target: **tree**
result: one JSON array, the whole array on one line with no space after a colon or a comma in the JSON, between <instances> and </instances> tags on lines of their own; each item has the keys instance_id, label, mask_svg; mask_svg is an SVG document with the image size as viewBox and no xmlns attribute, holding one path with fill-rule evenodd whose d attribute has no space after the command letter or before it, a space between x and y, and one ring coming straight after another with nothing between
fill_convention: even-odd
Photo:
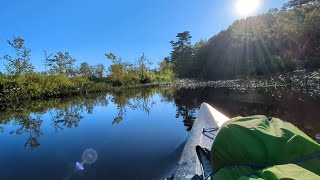
<instances>
[{"instance_id":1,"label":"tree","mask_svg":"<svg viewBox=\"0 0 320 180\"><path fill-rule=\"evenodd\" d=\"M188 73L191 77L206 80L213 80L242 78L254 75L273 75L276 73L292 71L298 68L302 67L310 69L315 69L320 67L320 60L319 56L320 52L320 5L319 1L301 1L293 0L288 2L293 5L281 11L277 9L271 9L268 13L250 17L236 21L226 30L222 31L208 40L206 43L197 44L193 46L193 50L192 59L191 68L186 65L186 58L181 58L183 54L180 47L185 47L183 42L189 36L186 34L178 34L179 39L175 42L170 42L173 46L173 50L171 54L171 60L175 67L175 72L179 72L179 78L181 75L181 69ZM297 5L293 6L294 1Z\"/></svg>"},{"instance_id":2,"label":"tree","mask_svg":"<svg viewBox=\"0 0 320 180\"><path fill-rule=\"evenodd\" d=\"M146 74L147 70L147 68L146 64L148 60L147 59L144 53L139 57L138 62L139 66L138 68L140 81L141 83L145 83L150 82L150 76L149 78Z\"/></svg>"},{"instance_id":3,"label":"tree","mask_svg":"<svg viewBox=\"0 0 320 180\"><path fill-rule=\"evenodd\" d=\"M299 8L306 4L317 2L319 0L290 0L282 6L285 8Z\"/></svg>"},{"instance_id":4,"label":"tree","mask_svg":"<svg viewBox=\"0 0 320 180\"><path fill-rule=\"evenodd\" d=\"M160 61L159 67L160 65L160 70L170 70L168 69L172 70L173 69L173 65L170 60L170 57L165 57L162 61L161 63Z\"/></svg>"},{"instance_id":5,"label":"tree","mask_svg":"<svg viewBox=\"0 0 320 180\"><path fill-rule=\"evenodd\" d=\"M69 52L57 52L54 56L53 54L47 55L46 51L45 54L45 65L50 67L51 69L50 68L51 73L68 76L71 77L75 75L75 71L74 64L76 60L70 56Z\"/></svg>"},{"instance_id":6,"label":"tree","mask_svg":"<svg viewBox=\"0 0 320 180\"><path fill-rule=\"evenodd\" d=\"M269 8L268 14L269 14L275 17L279 12L279 9L275 8L271 8L270 10Z\"/></svg>"},{"instance_id":7,"label":"tree","mask_svg":"<svg viewBox=\"0 0 320 180\"><path fill-rule=\"evenodd\" d=\"M280 48L284 55L290 58L296 57L299 59L303 59L314 47L314 45L312 46L313 39L315 39L319 33L319 24L316 23L319 21L319 2L318 4L305 6L290 11L284 12L278 14L277 19L273 26L273 30L278 33L276 33L276 37L278 40L276 44Z\"/></svg>"},{"instance_id":8,"label":"tree","mask_svg":"<svg viewBox=\"0 0 320 180\"><path fill-rule=\"evenodd\" d=\"M110 64L109 70L111 74L109 76L112 81L113 85L117 86L121 86L126 80L127 72L126 70L127 64L122 62L121 58L119 58L115 55L113 53L109 53L104 55L114 63L111 66Z\"/></svg>"},{"instance_id":9,"label":"tree","mask_svg":"<svg viewBox=\"0 0 320 180\"><path fill-rule=\"evenodd\" d=\"M171 62L169 57L165 57L162 61L162 62L159 63L160 68L158 72L159 75L158 80L163 81L169 81L173 79L175 75L173 71L173 64Z\"/></svg>"},{"instance_id":10,"label":"tree","mask_svg":"<svg viewBox=\"0 0 320 180\"><path fill-rule=\"evenodd\" d=\"M9 40L7 41L9 45L13 48L16 54L16 57L13 57L9 55L5 55L4 58L4 59L8 61L8 64L6 64L6 69L9 75L13 75L18 76L33 72L34 68L34 67L30 62L30 56L31 50L25 47L24 44L25 40L19 37L14 37L12 41Z\"/></svg>"},{"instance_id":11,"label":"tree","mask_svg":"<svg viewBox=\"0 0 320 180\"><path fill-rule=\"evenodd\" d=\"M113 53L109 53L104 55L106 56L106 57L111 60L113 64L117 64L121 63L121 58L119 58L115 55Z\"/></svg>"},{"instance_id":12,"label":"tree","mask_svg":"<svg viewBox=\"0 0 320 180\"><path fill-rule=\"evenodd\" d=\"M201 40L194 44L193 47L194 52L198 51L207 41L203 39L201 39Z\"/></svg>"},{"instance_id":13,"label":"tree","mask_svg":"<svg viewBox=\"0 0 320 180\"><path fill-rule=\"evenodd\" d=\"M189 31L185 31L181 33L178 33L177 37L177 41L171 41L172 49L171 56L171 60L174 66L174 70L176 73L178 77L189 77L188 69L192 66L193 49L191 44L191 40L192 36L191 36Z\"/></svg>"},{"instance_id":14,"label":"tree","mask_svg":"<svg viewBox=\"0 0 320 180\"><path fill-rule=\"evenodd\" d=\"M80 66L79 71L80 75L88 77L92 76L93 72L92 71L92 67L86 62L84 62L80 64Z\"/></svg>"},{"instance_id":15,"label":"tree","mask_svg":"<svg viewBox=\"0 0 320 180\"><path fill-rule=\"evenodd\" d=\"M105 70L105 66L102 64L97 64L97 65L93 67L93 75L98 78L102 78L103 76L103 74Z\"/></svg>"}]
</instances>

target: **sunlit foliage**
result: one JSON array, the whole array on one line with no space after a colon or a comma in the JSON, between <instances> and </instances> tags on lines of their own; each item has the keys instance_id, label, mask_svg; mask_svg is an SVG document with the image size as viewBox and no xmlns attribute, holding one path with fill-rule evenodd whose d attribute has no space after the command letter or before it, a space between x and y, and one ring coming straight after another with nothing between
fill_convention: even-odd
<instances>
[{"instance_id":1,"label":"sunlit foliage","mask_svg":"<svg viewBox=\"0 0 320 180\"><path fill-rule=\"evenodd\" d=\"M17 76L24 75L32 72L34 68L30 62L30 56L31 50L24 46L25 42L24 39L23 39L19 37L15 37L12 41L9 40L7 41L10 46L14 49L15 55L16 56L6 55L5 54L4 59L8 62L5 64L8 75L12 75Z\"/></svg>"},{"instance_id":2,"label":"sunlit foliage","mask_svg":"<svg viewBox=\"0 0 320 180\"><path fill-rule=\"evenodd\" d=\"M171 42L173 49L171 56L171 61L174 65L174 72L181 77L188 77L206 80L214 79L216 80L225 79L244 78L248 76L269 76L278 73L283 73L305 68L310 69L316 69L320 68L320 12L320 5L319 1L306 0L304 1L293 0L286 4L281 10L275 9L271 9L268 13L235 21L227 30L222 31L204 43L200 42L194 45L193 52L189 51L185 52L185 47L191 47L190 42L191 35L187 32L179 33L177 42Z\"/></svg>"},{"instance_id":3,"label":"sunlit foliage","mask_svg":"<svg viewBox=\"0 0 320 180\"><path fill-rule=\"evenodd\" d=\"M71 57L69 52L57 52L56 54L52 54L48 55L45 51L45 65L49 67L50 67L50 73L57 75L62 75L71 77L75 75L75 70L74 66L75 66L76 59L75 59Z\"/></svg>"},{"instance_id":4,"label":"sunlit foliage","mask_svg":"<svg viewBox=\"0 0 320 180\"><path fill-rule=\"evenodd\" d=\"M171 81L174 77L172 64L170 63L168 59L164 59L160 64L160 68L156 70L151 70L149 66L151 64L144 53L137 60L136 65L128 62L124 62L123 60L112 53L109 53L105 56L112 61L112 65L110 65L109 70L110 74L106 77L111 81L114 86L118 86L131 85L151 83L162 82L166 81L167 82Z\"/></svg>"}]
</instances>

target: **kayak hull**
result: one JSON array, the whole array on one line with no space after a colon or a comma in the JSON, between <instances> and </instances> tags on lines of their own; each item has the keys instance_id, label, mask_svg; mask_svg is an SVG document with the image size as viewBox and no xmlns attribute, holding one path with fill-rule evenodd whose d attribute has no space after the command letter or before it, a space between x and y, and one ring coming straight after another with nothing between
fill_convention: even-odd
<instances>
[{"instance_id":1,"label":"kayak hull","mask_svg":"<svg viewBox=\"0 0 320 180\"><path fill-rule=\"evenodd\" d=\"M220 126L229 119L229 118L224 115L215 109L207 103L203 103L201 106L197 117L190 132L184 148L175 173L174 174L173 179L181 180L185 180L190 179L196 174L200 175L202 172L200 162L197 155L196 150L196 146L200 146L203 148L211 149L212 144Z\"/></svg>"}]
</instances>

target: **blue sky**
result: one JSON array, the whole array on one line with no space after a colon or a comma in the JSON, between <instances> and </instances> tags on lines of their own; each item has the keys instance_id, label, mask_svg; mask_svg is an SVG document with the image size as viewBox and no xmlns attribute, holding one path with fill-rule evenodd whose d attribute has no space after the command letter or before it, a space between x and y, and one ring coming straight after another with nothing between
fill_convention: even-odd
<instances>
[{"instance_id":1,"label":"blue sky","mask_svg":"<svg viewBox=\"0 0 320 180\"><path fill-rule=\"evenodd\" d=\"M112 0L26 0L3 0L0 5L0 56L11 52L6 42L6 40L19 36L26 40L26 46L32 49L32 62L37 70L44 70L43 63L43 50L50 52L65 51L69 51L74 58L78 59L79 63L86 61L92 64L102 63L107 66L111 63L104 57L104 53L112 52L126 60L133 62L139 57L141 53L145 53L150 61L156 63L169 54L171 50L169 41L174 40L177 33L187 30L191 32L193 42L199 41L201 38L208 39L222 30L225 29L234 21L241 18L235 11L234 5L236 0ZM262 0L262 6L256 14L266 12L271 8L275 7L280 8L287 0ZM1 60L0 69L3 69L3 60Z\"/></svg>"}]
</instances>

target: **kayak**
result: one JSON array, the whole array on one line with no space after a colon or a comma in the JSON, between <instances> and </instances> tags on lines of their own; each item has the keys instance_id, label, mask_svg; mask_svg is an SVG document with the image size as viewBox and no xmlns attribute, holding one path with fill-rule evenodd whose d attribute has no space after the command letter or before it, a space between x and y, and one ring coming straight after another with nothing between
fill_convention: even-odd
<instances>
[{"instance_id":1,"label":"kayak","mask_svg":"<svg viewBox=\"0 0 320 180\"><path fill-rule=\"evenodd\" d=\"M190 179L194 180L213 179L320 179L320 145L314 140L292 124L277 118L260 115L255 115L244 117L241 116L230 119L209 105L205 103L202 104L197 117L184 147L177 169L169 179Z\"/></svg>"},{"instance_id":2,"label":"kayak","mask_svg":"<svg viewBox=\"0 0 320 180\"><path fill-rule=\"evenodd\" d=\"M199 146L205 149L211 149L212 144L222 124L229 120L229 118L208 104L204 102L201 106L196 119L190 132L182 153L180 160L179 160L177 168L173 175L172 179L183 180L188 180L192 179L195 175L199 175L203 174L203 169L196 150L196 147Z\"/></svg>"}]
</instances>

